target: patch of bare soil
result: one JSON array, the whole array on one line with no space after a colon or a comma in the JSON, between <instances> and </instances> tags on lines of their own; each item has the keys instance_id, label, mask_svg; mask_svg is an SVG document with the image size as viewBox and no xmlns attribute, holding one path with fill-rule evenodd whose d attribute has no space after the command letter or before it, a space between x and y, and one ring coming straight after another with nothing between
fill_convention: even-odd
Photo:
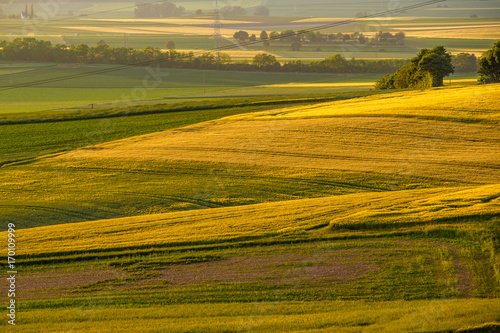
<instances>
[{"instance_id":1,"label":"patch of bare soil","mask_svg":"<svg viewBox=\"0 0 500 333\"><path fill-rule=\"evenodd\" d=\"M260 282L276 284L285 284L306 283L310 285L317 285L333 283L344 283L363 276L368 273L378 269L375 264L365 261L351 251L341 250L343 251L325 251L319 252L312 256L286 253L267 255L233 257L220 261L200 263L188 265L178 265L159 271L159 275L147 281L139 281L142 286L157 283L162 280L167 281L169 286L176 286L215 283L248 282Z\"/></svg>"},{"instance_id":2,"label":"patch of bare soil","mask_svg":"<svg viewBox=\"0 0 500 333\"><path fill-rule=\"evenodd\" d=\"M105 269L87 269L89 270L65 271L53 271L30 273L23 273L21 272L16 275L16 289L19 297L24 298L42 298L68 294L75 287L92 283L104 280L123 277L127 274L119 270ZM6 294L6 284L2 284L0 292L4 295Z\"/></svg>"}]
</instances>

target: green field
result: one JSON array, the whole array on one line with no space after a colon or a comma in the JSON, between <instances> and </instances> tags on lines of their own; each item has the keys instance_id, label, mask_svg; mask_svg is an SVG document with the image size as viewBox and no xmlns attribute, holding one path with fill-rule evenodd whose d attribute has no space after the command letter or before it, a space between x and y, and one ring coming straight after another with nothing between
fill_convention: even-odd
<instances>
[{"instance_id":1,"label":"green field","mask_svg":"<svg viewBox=\"0 0 500 333\"><path fill-rule=\"evenodd\" d=\"M286 95L297 93L309 94L336 91L356 91L369 89L380 75L374 74L345 75L294 73L239 72L186 70L172 69L168 68L134 67L123 68L118 66L92 65L16 64L18 63L0 63L0 95L2 99L0 114L10 113L42 111L57 109L82 109L97 108L163 102L223 96ZM2 91L2 87L32 82L34 77L38 80L49 80L67 77L71 79L42 84L32 87ZM286 85L291 83L323 84L324 86L291 90ZM281 87L264 87L270 85L285 85ZM352 86L351 83L362 83L362 86ZM338 85L332 87L328 85L333 83ZM97 73L89 77L88 73ZM100 84L97 88L96 81Z\"/></svg>"}]
</instances>

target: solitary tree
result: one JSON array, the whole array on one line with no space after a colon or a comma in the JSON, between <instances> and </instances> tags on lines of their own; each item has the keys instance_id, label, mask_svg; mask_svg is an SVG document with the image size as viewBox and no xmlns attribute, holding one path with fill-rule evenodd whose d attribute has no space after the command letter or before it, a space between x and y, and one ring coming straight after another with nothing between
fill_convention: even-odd
<instances>
[{"instance_id":1,"label":"solitary tree","mask_svg":"<svg viewBox=\"0 0 500 333\"><path fill-rule=\"evenodd\" d=\"M175 42L170 40L170 42L169 40L166 44L166 49L173 50L171 49L175 49Z\"/></svg>"},{"instance_id":2,"label":"solitary tree","mask_svg":"<svg viewBox=\"0 0 500 333\"><path fill-rule=\"evenodd\" d=\"M278 63L278 62L275 56L274 56L270 54L263 53L255 55L252 61L253 64L259 66L268 66L273 65Z\"/></svg>"},{"instance_id":3,"label":"solitary tree","mask_svg":"<svg viewBox=\"0 0 500 333\"><path fill-rule=\"evenodd\" d=\"M444 46L437 46L430 50L426 50L418 63L418 67L424 71L428 72L432 78L432 86L435 87L439 86L443 86L443 79L444 77L454 73L454 71L451 60L452 60L451 54L447 53Z\"/></svg>"},{"instance_id":4,"label":"solitary tree","mask_svg":"<svg viewBox=\"0 0 500 333\"><path fill-rule=\"evenodd\" d=\"M497 41L492 48L488 50L480 57L479 62L479 68L477 71L481 76L480 80L485 83L496 82L500 82L500 41Z\"/></svg>"},{"instance_id":5,"label":"solitary tree","mask_svg":"<svg viewBox=\"0 0 500 333\"><path fill-rule=\"evenodd\" d=\"M260 39L263 40L265 40L269 38L268 34L267 32L263 30L260 35Z\"/></svg>"},{"instance_id":6,"label":"solitary tree","mask_svg":"<svg viewBox=\"0 0 500 333\"><path fill-rule=\"evenodd\" d=\"M249 35L248 32L244 31L239 31L234 33L233 38L234 38L240 42L243 42L249 39Z\"/></svg>"}]
</instances>

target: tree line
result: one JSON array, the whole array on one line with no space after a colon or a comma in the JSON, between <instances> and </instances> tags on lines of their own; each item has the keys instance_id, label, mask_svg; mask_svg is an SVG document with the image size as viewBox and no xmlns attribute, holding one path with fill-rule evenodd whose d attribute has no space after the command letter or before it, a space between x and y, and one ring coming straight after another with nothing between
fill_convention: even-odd
<instances>
[{"instance_id":1,"label":"tree line","mask_svg":"<svg viewBox=\"0 0 500 333\"><path fill-rule=\"evenodd\" d=\"M196 55L192 52L181 52L173 49L174 43L167 43L167 51L147 46L143 49L137 49L121 47L111 47L101 40L94 48L85 44L76 45L53 45L48 41L38 40L32 37L17 38L10 42L0 40L0 60L19 61L70 63L87 63L133 65L146 65L153 61L163 67L198 69L211 69L243 71L305 72L310 73L394 73L381 78L377 84L380 89L419 87L429 85L438 85L442 82L442 78L452 72L475 72L478 68L478 63L485 82L493 81L500 77L500 71L494 72L500 62L500 42L496 43L494 48L485 53L479 60L472 54L464 53L452 56L441 46L430 50L424 49L415 57L409 60L405 59L379 59L375 60L355 59L348 59L337 53L323 60L306 62L299 60L280 62L274 55L266 53L257 54L249 61L234 62L228 54L221 52L217 55L210 52ZM486 71L485 68L494 68Z\"/></svg>"},{"instance_id":2,"label":"tree line","mask_svg":"<svg viewBox=\"0 0 500 333\"><path fill-rule=\"evenodd\" d=\"M292 43L296 42L307 43L342 43L357 44L388 45L404 45L405 36L405 32L398 32L394 34L387 32L379 32L371 38L369 38L362 33L357 32L351 33L336 33L324 34L318 31L314 32L305 30L295 31L291 29L288 29L280 32L274 31L269 33L263 30L260 34L259 39L264 42L269 41L285 43ZM254 34L251 35L247 32L242 30L234 33L233 38L239 42L256 41L258 37Z\"/></svg>"},{"instance_id":3,"label":"tree line","mask_svg":"<svg viewBox=\"0 0 500 333\"><path fill-rule=\"evenodd\" d=\"M251 61L233 62L228 54L222 52L217 55L207 52L197 56L192 52L182 52L172 49L166 51L148 46L143 49L137 49L121 47L111 47L103 41L99 42L97 46L91 47L85 44L67 46L59 44L53 45L48 41L38 40L32 37L21 37L10 42L0 41L0 60L69 63L91 63L128 65L147 64L151 62L157 62L160 66L174 68L209 69L244 71L304 72L333 73L387 73L393 71L407 63L406 59L392 59L370 60L346 59L342 56L337 54L320 61L304 62L299 60L280 63L274 55L264 53L254 56Z\"/></svg>"}]
</instances>

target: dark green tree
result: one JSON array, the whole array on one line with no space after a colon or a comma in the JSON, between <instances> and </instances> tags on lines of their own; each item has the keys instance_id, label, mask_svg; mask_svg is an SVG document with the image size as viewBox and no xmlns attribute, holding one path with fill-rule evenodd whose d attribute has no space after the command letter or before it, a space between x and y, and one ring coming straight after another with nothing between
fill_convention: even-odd
<instances>
[{"instance_id":1,"label":"dark green tree","mask_svg":"<svg viewBox=\"0 0 500 333\"><path fill-rule=\"evenodd\" d=\"M431 75L432 79L432 86L434 87L443 86L443 78L449 75L454 73L454 69L452 65L452 57L450 53L446 52L444 46L437 46L430 50L426 50L423 54L418 64L419 69L423 71L427 72Z\"/></svg>"},{"instance_id":2,"label":"dark green tree","mask_svg":"<svg viewBox=\"0 0 500 333\"><path fill-rule=\"evenodd\" d=\"M432 49L422 49L417 56L411 59L409 63L398 70L390 77L386 77L381 79L377 82L376 87L382 89L388 89L421 88L425 88L442 86L444 77L454 73L451 54L448 53L443 46L437 46Z\"/></svg>"},{"instance_id":3,"label":"dark green tree","mask_svg":"<svg viewBox=\"0 0 500 333\"><path fill-rule=\"evenodd\" d=\"M492 48L488 50L480 57L479 62L479 68L476 72L481 76L480 80L485 83L496 82L500 82L500 41L497 41Z\"/></svg>"},{"instance_id":4,"label":"dark green tree","mask_svg":"<svg viewBox=\"0 0 500 333\"><path fill-rule=\"evenodd\" d=\"M278 62L275 56L274 56L270 54L262 53L254 56L252 63L260 67L269 66L277 64Z\"/></svg>"},{"instance_id":5,"label":"dark green tree","mask_svg":"<svg viewBox=\"0 0 500 333\"><path fill-rule=\"evenodd\" d=\"M170 49L175 49L176 45L175 47L175 42L170 40L170 42L169 40L166 44L166 49L172 50Z\"/></svg>"},{"instance_id":6,"label":"dark green tree","mask_svg":"<svg viewBox=\"0 0 500 333\"><path fill-rule=\"evenodd\" d=\"M238 31L233 34L233 38L234 38L239 42L243 42L249 39L249 35L248 32L244 31Z\"/></svg>"}]
</instances>

